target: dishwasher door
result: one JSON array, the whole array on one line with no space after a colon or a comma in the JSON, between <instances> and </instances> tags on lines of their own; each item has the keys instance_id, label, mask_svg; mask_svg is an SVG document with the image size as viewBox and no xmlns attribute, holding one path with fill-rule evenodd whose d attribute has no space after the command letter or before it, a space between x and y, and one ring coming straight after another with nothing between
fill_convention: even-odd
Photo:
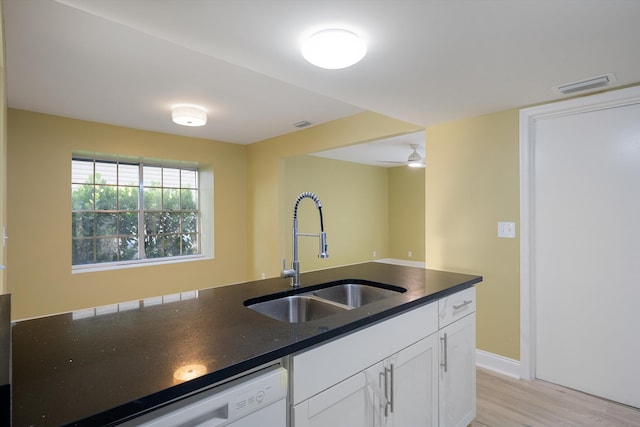
<instances>
[{"instance_id":1,"label":"dishwasher door","mask_svg":"<svg viewBox=\"0 0 640 427\"><path fill-rule=\"evenodd\" d=\"M220 427L224 426L235 427L286 427L287 395L287 371L280 367L271 367L235 380L231 382L196 394L129 421L121 426L168 427Z\"/></svg>"}]
</instances>

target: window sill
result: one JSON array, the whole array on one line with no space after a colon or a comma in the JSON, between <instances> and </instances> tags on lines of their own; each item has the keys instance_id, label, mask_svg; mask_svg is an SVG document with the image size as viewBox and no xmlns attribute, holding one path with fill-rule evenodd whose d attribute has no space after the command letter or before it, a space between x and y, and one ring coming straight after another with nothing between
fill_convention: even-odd
<instances>
[{"instance_id":1,"label":"window sill","mask_svg":"<svg viewBox=\"0 0 640 427\"><path fill-rule=\"evenodd\" d=\"M131 261L119 262L96 264L72 266L72 274L92 273L93 272L108 271L144 267L172 264L205 260L214 258L203 255L191 255L177 258L172 258L152 259Z\"/></svg>"}]
</instances>

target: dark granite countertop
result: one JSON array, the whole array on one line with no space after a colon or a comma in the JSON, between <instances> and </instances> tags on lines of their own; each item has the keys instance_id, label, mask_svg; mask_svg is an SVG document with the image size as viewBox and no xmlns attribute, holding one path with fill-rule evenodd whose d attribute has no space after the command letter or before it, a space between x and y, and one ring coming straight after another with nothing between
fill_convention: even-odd
<instances>
[{"instance_id":1,"label":"dark granite countertop","mask_svg":"<svg viewBox=\"0 0 640 427\"><path fill-rule=\"evenodd\" d=\"M242 306L245 300L269 294L291 291L288 279L275 278L102 307L18 322L13 325L13 379L13 426L110 425L180 396L364 326L395 315L406 310L472 286L483 279L479 276L445 272L373 262L301 274L302 288L345 279L359 279L404 287L407 291L387 299L322 319L299 324L289 324L271 319ZM181 382L173 377L177 369L189 366L196 372L198 367L204 370L193 379Z\"/></svg>"}]
</instances>

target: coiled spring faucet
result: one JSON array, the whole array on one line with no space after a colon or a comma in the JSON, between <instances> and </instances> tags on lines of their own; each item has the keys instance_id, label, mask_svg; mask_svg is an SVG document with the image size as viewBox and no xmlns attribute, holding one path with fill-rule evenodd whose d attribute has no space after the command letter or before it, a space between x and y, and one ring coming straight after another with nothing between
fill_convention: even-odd
<instances>
[{"instance_id":1,"label":"coiled spring faucet","mask_svg":"<svg viewBox=\"0 0 640 427\"><path fill-rule=\"evenodd\" d=\"M319 258L328 258L326 236L324 230L322 210L322 203L316 195L310 192L303 192L296 199L293 215L293 254L292 269L286 269L286 260L283 260L283 269L280 277L286 278L291 277L292 279L292 286L294 289L299 287L300 283L300 266L298 250L298 236L319 237ZM298 228L298 224L297 213L300 202L305 198L309 198L314 201L319 212L320 220L320 234L315 234L299 233Z\"/></svg>"}]
</instances>

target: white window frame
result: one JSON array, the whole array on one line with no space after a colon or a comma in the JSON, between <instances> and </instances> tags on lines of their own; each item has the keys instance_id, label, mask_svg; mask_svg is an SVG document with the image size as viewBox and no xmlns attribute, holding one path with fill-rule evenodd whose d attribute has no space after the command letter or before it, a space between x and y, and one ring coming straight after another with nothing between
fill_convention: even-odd
<instances>
[{"instance_id":1,"label":"white window frame","mask_svg":"<svg viewBox=\"0 0 640 427\"><path fill-rule=\"evenodd\" d=\"M95 175L95 164L101 162L132 164L137 165L140 175L144 166L189 170L193 170L197 172L197 227L197 253L184 255L178 255L147 258L145 252L145 239L143 194L144 182L141 176L139 178L139 186L138 226L138 259L100 262L72 265L72 273L77 273L137 267L153 265L178 263L201 260L207 258L213 258L213 173L210 168L200 167L196 163L176 162L164 162L117 158L107 156L101 157L88 155L80 153L73 153L72 160L93 161ZM94 234L90 239L95 241L98 237ZM99 212L95 206L93 212ZM161 184L161 193L164 188ZM72 185L81 183L73 183L72 177ZM179 210L173 212L183 212ZM72 241L74 236L72 231Z\"/></svg>"}]
</instances>

